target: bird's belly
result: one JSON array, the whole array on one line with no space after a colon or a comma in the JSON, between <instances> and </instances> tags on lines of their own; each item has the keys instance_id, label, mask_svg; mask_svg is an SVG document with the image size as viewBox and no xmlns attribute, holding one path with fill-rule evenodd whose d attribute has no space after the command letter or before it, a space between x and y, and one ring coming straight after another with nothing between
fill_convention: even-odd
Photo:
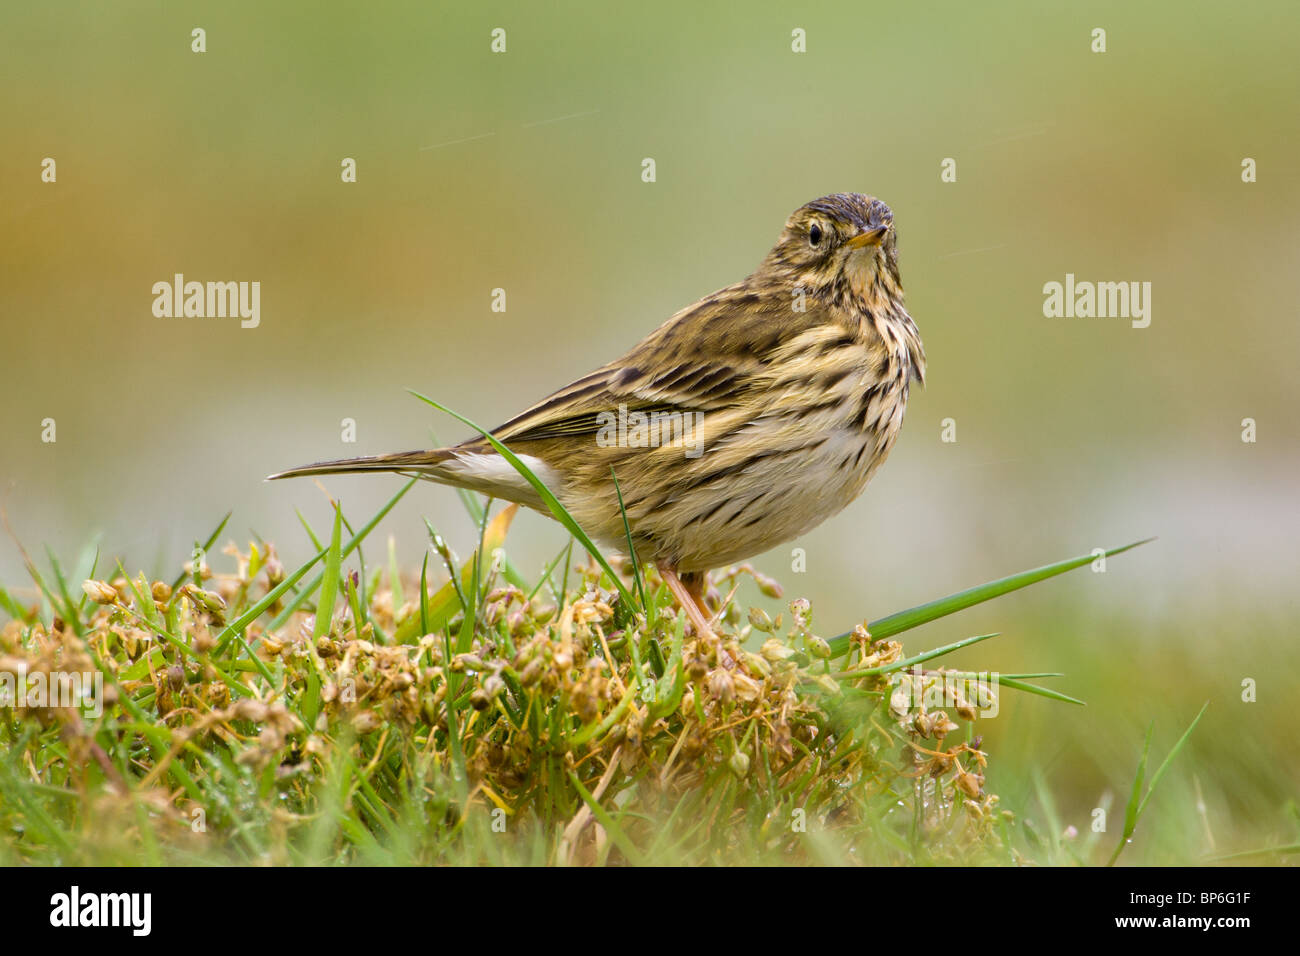
<instances>
[{"instance_id":1,"label":"bird's belly","mask_svg":"<svg viewBox=\"0 0 1300 956\"><path fill-rule=\"evenodd\" d=\"M680 570L705 570L743 560L804 534L844 508L858 497L892 445L892 436L881 446L875 433L838 428L825 436L827 440L805 455L775 456L753 464L724 499L695 505L696 517L669 533Z\"/></svg>"},{"instance_id":2,"label":"bird's belly","mask_svg":"<svg viewBox=\"0 0 1300 956\"><path fill-rule=\"evenodd\" d=\"M791 415L789 403L772 405L764 414L731 421L705 420L718 428L702 455L689 459L676 447L623 453L616 461L594 460L590 466L592 484L613 466L618 475L638 559L666 563L682 571L707 570L748 558L806 533L851 503L861 492L890 451L899 431L906 399L906 379L884 384L866 374L846 380L837 401L824 401ZM626 551L623 518L611 489L608 495L560 495L576 520L602 543Z\"/></svg>"}]
</instances>

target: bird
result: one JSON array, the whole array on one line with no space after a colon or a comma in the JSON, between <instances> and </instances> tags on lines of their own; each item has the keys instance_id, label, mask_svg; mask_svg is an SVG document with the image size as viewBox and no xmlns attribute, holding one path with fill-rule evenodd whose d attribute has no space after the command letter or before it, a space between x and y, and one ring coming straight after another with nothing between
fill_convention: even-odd
<instances>
[{"instance_id":1,"label":"bird","mask_svg":"<svg viewBox=\"0 0 1300 956\"><path fill-rule=\"evenodd\" d=\"M918 328L905 307L893 213L882 200L859 193L836 193L811 201L791 213L774 245L750 276L688 305L622 355L539 401L491 432L548 487L584 531L604 549L633 552L638 562L653 562L700 639L714 640L704 594L709 570L738 562L790 541L838 513L861 494L898 439L912 381L924 386L926 358ZM468 489L551 514L537 490L481 436L443 448L312 463L280 472L268 478L388 472Z\"/></svg>"}]
</instances>

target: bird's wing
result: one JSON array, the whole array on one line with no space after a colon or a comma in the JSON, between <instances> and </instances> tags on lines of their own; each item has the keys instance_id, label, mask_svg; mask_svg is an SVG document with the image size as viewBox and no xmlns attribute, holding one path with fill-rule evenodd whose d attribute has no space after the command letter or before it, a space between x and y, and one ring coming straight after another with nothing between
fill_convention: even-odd
<instances>
[{"instance_id":1,"label":"bird's wing","mask_svg":"<svg viewBox=\"0 0 1300 956\"><path fill-rule=\"evenodd\" d=\"M601 427L601 415L617 414L621 405L629 411L696 412L709 413L736 406L763 379L774 352L796 336L827 321L824 306L809 299L805 311L795 311L791 299L781 294L757 292L745 282L719 291L678 313L620 358L571 383L499 427L493 434L507 444L594 435Z\"/></svg>"}]
</instances>

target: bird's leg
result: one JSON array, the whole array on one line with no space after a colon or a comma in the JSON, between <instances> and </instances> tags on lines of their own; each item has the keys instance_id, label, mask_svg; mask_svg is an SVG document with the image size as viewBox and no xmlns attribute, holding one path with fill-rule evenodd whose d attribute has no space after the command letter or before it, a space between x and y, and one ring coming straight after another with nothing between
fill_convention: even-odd
<instances>
[{"instance_id":1,"label":"bird's leg","mask_svg":"<svg viewBox=\"0 0 1300 956\"><path fill-rule=\"evenodd\" d=\"M699 571L680 573L678 576L682 584L704 616L705 621L711 626L714 616L710 611L705 596L707 585L706 572Z\"/></svg>"},{"instance_id":2,"label":"bird's leg","mask_svg":"<svg viewBox=\"0 0 1300 956\"><path fill-rule=\"evenodd\" d=\"M709 623L709 616L703 605L704 574L700 572L692 572L679 576L670 566L661 563L657 566L661 576L693 625L698 639L707 644L713 644L716 640Z\"/></svg>"}]
</instances>

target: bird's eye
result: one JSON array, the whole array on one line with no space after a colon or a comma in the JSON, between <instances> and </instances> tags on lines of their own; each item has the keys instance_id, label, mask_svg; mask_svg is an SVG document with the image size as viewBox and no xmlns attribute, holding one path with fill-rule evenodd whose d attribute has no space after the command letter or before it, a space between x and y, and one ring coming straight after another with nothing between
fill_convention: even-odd
<instances>
[{"instance_id":1,"label":"bird's eye","mask_svg":"<svg viewBox=\"0 0 1300 956\"><path fill-rule=\"evenodd\" d=\"M809 239L810 245L815 246L819 245L823 237L822 227L818 224L814 222L809 231Z\"/></svg>"}]
</instances>

